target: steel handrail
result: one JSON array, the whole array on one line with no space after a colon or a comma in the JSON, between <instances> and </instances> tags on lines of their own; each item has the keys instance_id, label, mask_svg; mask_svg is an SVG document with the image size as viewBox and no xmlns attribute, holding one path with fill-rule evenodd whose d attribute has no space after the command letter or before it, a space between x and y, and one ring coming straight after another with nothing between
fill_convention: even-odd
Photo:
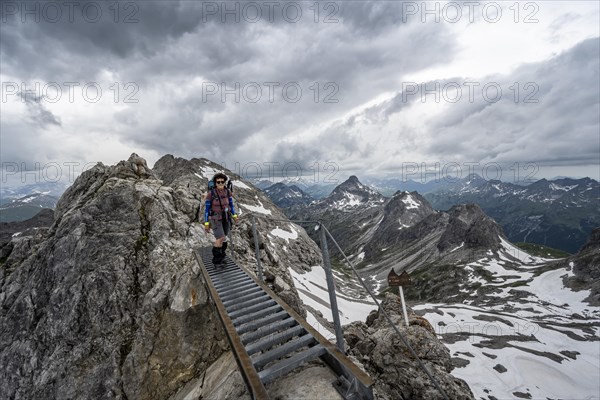
<instances>
[{"instance_id":1,"label":"steel handrail","mask_svg":"<svg viewBox=\"0 0 600 400\"><path fill-rule=\"evenodd\" d=\"M437 390L441 393L445 400L449 400L447 395L416 353L406 338L401 332L377 299L373 293L364 282L353 265L328 229L319 221L307 221L271 218L262 215L258 217L255 213L249 212L254 218L259 218L273 221L290 222L301 224L306 223L312 223L319 224L319 227L323 229L331 239L342 255L356 276L359 282L370 295L377 306L379 311L383 314L387 322L398 335L417 361L421 369L423 369Z\"/></svg>"}]
</instances>

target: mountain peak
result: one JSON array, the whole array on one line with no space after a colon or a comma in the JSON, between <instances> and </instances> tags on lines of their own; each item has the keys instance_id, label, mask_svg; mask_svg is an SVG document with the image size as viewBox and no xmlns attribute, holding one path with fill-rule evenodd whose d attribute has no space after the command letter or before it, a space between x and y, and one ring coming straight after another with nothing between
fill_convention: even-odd
<instances>
[{"instance_id":1,"label":"mountain peak","mask_svg":"<svg viewBox=\"0 0 600 400\"><path fill-rule=\"evenodd\" d=\"M282 182L278 182L263 190L266 195L278 206L284 208L299 205L304 205L308 204L313 200L311 196L306 193L296 185L287 185Z\"/></svg>"},{"instance_id":2,"label":"mountain peak","mask_svg":"<svg viewBox=\"0 0 600 400\"><path fill-rule=\"evenodd\" d=\"M327 206L343 209L352 208L357 206L374 205L380 205L386 200L382 195L370 187L362 184L354 174L345 181L336 187L332 192L323 202Z\"/></svg>"}]
</instances>

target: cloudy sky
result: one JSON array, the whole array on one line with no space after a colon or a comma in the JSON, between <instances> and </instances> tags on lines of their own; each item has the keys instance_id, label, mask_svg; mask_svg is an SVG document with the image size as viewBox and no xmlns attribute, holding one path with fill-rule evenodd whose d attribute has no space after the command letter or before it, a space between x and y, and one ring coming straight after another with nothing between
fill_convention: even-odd
<instances>
[{"instance_id":1,"label":"cloudy sky","mask_svg":"<svg viewBox=\"0 0 600 400\"><path fill-rule=\"evenodd\" d=\"M245 175L296 175L300 172L320 181L332 175L344 179L350 174L389 176L414 179L431 178L433 171L465 176L469 172L507 181L560 176L600 178L600 11L597 1L472 2L326 1L203 2L197 1L76 1L1 1L0 41L2 94L1 109L1 154L4 170L62 165L63 172L100 161L110 165L136 152L151 164L168 153L187 158L207 157Z\"/></svg>"}]
</instances>

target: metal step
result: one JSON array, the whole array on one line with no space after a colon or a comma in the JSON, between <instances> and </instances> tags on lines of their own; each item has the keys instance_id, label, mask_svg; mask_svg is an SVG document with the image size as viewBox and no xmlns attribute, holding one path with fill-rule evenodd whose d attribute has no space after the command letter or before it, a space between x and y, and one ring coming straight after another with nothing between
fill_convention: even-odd
<instances>
[{"instance_id":1,"label":"metal step","mask_svg":"<svg viewBox=\"0 0 600 400\"><path fill-rule=\"evenodd\" d=\"M273 305L273 306L265 308L260 311L251 314L247 314L239 317L235 319L233 319L233 323L236 327L244 323L267 315L273 312L281 310L283 308L278 304Z\"/></svg>"},{"instance_id":2,"label":"metal step","mask_svg":"<svg viewBox=\"0 0 600 400\"><path fill-rule=\"evenodd\" d=\"M257 285L256 284L251 278L247 277L245 278L247 279L236 282L220 282L218 287L214 287L218 292L222 292L224 290L237 288L241 287L246 286L250 283L251 283L255 286Z\"/></svg>"},{"instance_id":3,"label":"metal step","mask_svg":"<svg viewBox=\"0 0 600 400\"><path fill-rule=\"evenodd\" d=\"M274 322L270 322L245 333L241 334L240 338L245 345L252 342L256 341L260 338L272 333L297 324L295 320L286 313L287 318L285 319Z\"/></svg>"},{"instance_id":4,"label":"metal step","mask_svg":"<svg viewBox=\"0 0 600 400\"><path fill-rule=\"evenodd\" d=\"M213 272L210 272L209 275L213 280L217 280L221 279L226 276L233 273L238 273L242 272L238 268L234 266L227 269L218 270Z\"/></svg>"},{"instance_id":5,"label":"metal step","mask_svg":"<svg viewBox=\"0 0 600 400\"><path fill-rule=\"evenodd\" d=\"M308 334L290 341L280 346L263 353L257 355L251 356L252 363L257 370L261 370L264 366L273 361L283 357L288 354L303 347L307 346L316 342L316 339L312 335Z\"/></svg>"},{"instance_id":6,"label":"metal step","mask_svg":"<svg viewBox=\"0 0 600 400\"><path fill-rule=\"evenodd\" d=\"M251 315L255 312L266 309L272 306L279 306L276 301L269 298L261 303L257 304L232 312L228 312L231 319L235 321L238 317L250 314Z\"/></svg>"},{"instance_id":7,"label":"metal step","mask_svg":"<svg viewBox=\"0 0 600 400\"><path fill-rule=\"evenodd\" d=\"M245 277L250 278L244 272L239 270L236 270L230 271L224 274L218 274L214 277L211 278L216 285L220 284L221 283L228 282L241 277Z\"/></svg>"},{"instance_id":8,"label":"metal step","mask_svg":"<svg viewBox=\"0 0 600 400\"><path fill-rule=\"evenodd\" d=\"M211 277L214 276L218 275L224 272L235 270L239 270L239 267L233 264L231 265L220 267L213 267L209 269L208 268L208 272Z\"/></svg>"},{"instance_id":9,"label":"metal step","mask_svg":"<svg viewBox=\"0 0 600 400\"><path fill-rule=\"evenodd\" d=\"M239 335L246 333L249 333L274 322L285 318L289 318L289 314L283 310L276 313L269 315L262 318L242 324L236 327L236 330Z\"/></svg>"},{"instance_id":10,"label":"metal step","mask_svg":"<svg viewBox=\"0 0 600 400\"><path fill-rule=\"evenodd\" d=\"M261 380L265 385L286 374L298 367L312 360L325 354L327 351L324 346L319 344L306 350L296 354L289 358L284 359L265 369L259 372L259 376Z\"/></svg>"},{"instance_id":11,"label":"metal step","mask_svg":"<svg viewBox=\"0 0 600 400\"><path fill-rule=\"evenodd\" d=\"M229 310L230 310L229 306L240 304L252 299L255 299L264 296L269 296L263 291L261 291L254 294L251 294L239 297L236 298L223 303L224 306Z\"/></svg>"},{"instance_id":12,"label":"metal step","mask_svg":"<svg viewBox=\"0 0 600 400\"><path fill-rule=\"evenodd\" d=\"M219 291L225 288L230 288L234 287L239 284L245 282L253 282L249 276L245 275L241 275L233 277L227 277L219 280L215 280L215 288Z\"/></svg>"},{"instance_id":13,"label":"metal step","mask_svg":"<svg viewBox=\"0 0 600 400\"><path fill-rule=\"evenodd\" d=\"M245 309L251 306L262 303L271 299L269 295L263 292L261 294L260 292L248 299L249 296L245 296L242 298L235 300L231 300L228 305L224 305L230 315L230 317L234 318L232 312Z\"/></svg>"},{"instance_id":14,"label":"metal step","mask_svg":"<svg viewBox=\"0 0 600 400\"><path fill-rule=\"evenodd\" d=\"M219 280L215 281L215 285L219 285L214 287L217 289L217 292L222 292L223 290L232 289L239 286L239 284L244 283L249 283L253 280L248 276L244 275L235 276L230 278L224 278L223 280ZM255 285L257 284L253 282Z\"/></svg>"},{"instance_id":15,"label":"metal step","mask_svg":"<svg viewBox=\"0 0 600 400\"><path fill-rule=\"evenodd\" d=\"M256 285L248 285L241 288L233 288L219 293L219 295L223 301L227 301L238 297L239 296L246 295L255 292L260 292L262 291L260 287Z\"/></svg>"},{"instance_id":16,"label":"metal step","mask_svg":"<svg viewBox=\"0 0 600 400\"><path fill-rule=\"evenodd\" d=\"M246 344L245 347L248 354L251 355L258 352L262 352L267 350L275 346L280 345L285 342L294 337L303 335L307 333L305 329L301 325L297 325L284 331L274 334L268 335L259 340L254 342L250 344Z\"/></svg>"},{"instance_id":17,"label":"metal step","mask_svg":"<svg viewBox=\"0 0 600 400\"><path fill-rule=\"evenodd\" d=\"M221 284L229 282L233 283L235 281L240 279L241 278L248 278L248 275L238 269L239 270L235 270L221 274L219 274L214 278L215 282L215 285Z\"/></svg>"}]
</instances>

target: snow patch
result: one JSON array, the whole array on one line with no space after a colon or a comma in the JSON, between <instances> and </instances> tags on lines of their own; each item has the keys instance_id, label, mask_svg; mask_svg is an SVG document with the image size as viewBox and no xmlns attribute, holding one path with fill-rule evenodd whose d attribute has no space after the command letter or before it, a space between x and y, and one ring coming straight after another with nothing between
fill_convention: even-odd
<instances>
[{"instance_id":1,"label":"snow patch","mask_svg":"<svg viewBox=\"0 0 600 400\"><path fill-rule=\"evenodd\" d=\"M270 233L274 236L284 239L288 244L290 239L294 240L298 238L298 232L293 228L295 227L291 226L291 232L289 232L278 227L276 227L276 229L271 230Z\"/></svg>"},{"instance_id":2,"label":"snow patch","mask_svg":"<svg viewBox=\"0 0 600 400\"><path fill-rule=\"evenodd\" d=\"M402 199L402 202L406 204L408 206L405 208L410 209L418 209L420 206L420 204L414 200L410 194L407 194L405 198Z\"/></svg>"},{"instance_id":3,"label":"snow patch","mask_svg":"<svg viewBox=\"0 0 600 400\"><path fill-rule=\"evenodd\" d=\"M238 180L233 180L233 186L238 188L247 189L251 189L250 187L243 182Z\"/></svg>"},{"instance_id":4,"label":"snow patch","mask_svg":"<svg viewBox=\"0 0 600 400\"><path fill-rule=\"evenodd\" d=\"M257 199L257 200L259 204L258 206L249 205L242 203L238 203L239 205L240 206L250 211L266 215L270 215L272 214L271 210L266 209L263 205L261 201Z\"/></svg>"},{"instance_id":5,"label":"snow patch","mask_svg":"<svg viewBox=\"0 0 600 400\"><path fill-rule=\"evenodd\" d=\"M559 185L551 182L549 186L551 190L558 191L569 191L579 186L577 183L577 185L565 186Z\"/></svg>"},{"instance_id":6,"label":"snow patch","mask_svg":"<svg viewBox=\"0 0 600 400\"><path fill-rule=\"evenodd\" d=\"M302 274L298 273L291 269L289 271L292 276L294 284L303 302L316 310L320 311L328 321L333 321L324 269L320 266L314 266L311 271ZM350 299L337 292L337 301L341 324L344 325L356 321L365 321L370 312L378 307L369 299Z\"/></svg>"},{"instance_id":7,"label":"snow patch","mask_svg":"<svg viewBox=\"0 0 600 400\"><path fill-rule=\"evenodd\" d=\"M506 252L513 257L524 263L534 263L538 261L542 261L542 260L532 256L524 251L513 245L509 242L504 239L505 238L500 237L502 247L503 247ZM501 259L504 259L501 255Z\"/></svg>"},{"instance_id":8,"label":"snow patch","mask_svg":"<svg viewBox=\"0 0 600 400\"><path fill-rule=\"evenodd\" d=\"M455 251L463 247L464 246L464 242L461 243L461 244L450 251L450 253Z\"/></svg>"},{"instance_id":9,"label":"snow patch","mask_svg":"<svg viewBox=\"0 0 600 400\"><path fill-rule=\"evenodd\" d=\"M437 310L424 315L439 335L463 333L466 339L445 343L453 356L461 357L463 353L468 352L474 356L465 359L470 362L464 367L454 369L452 374L468 383L476 398L486 399L490 396L501 399L515 398L514 392L530 393L533 399L552 398L585 399L596 399L600 389L600 382L597 378L600 370L600 348L596 341L579 341L536 321L540 316L535 314L531 320L518 313L501 313L498 319L494 318L499 314L486 309L460 304L425 304L413 306L414 310ZM517 335L522 338L534 335L531 340L510 342L503 348L491 348L482 343L493 337ZM546 352L558 355L560 351L574 351L578 353L575 360L565 357L560 363L539 354ZM501 374L492 368L497 364L501 364L508 370ZM516 347L526 348L532 352L520 350ZM496 356L493 360L485 354ZM491 323L488 318L496 319Z\"/></svg>"}]
</instances>

